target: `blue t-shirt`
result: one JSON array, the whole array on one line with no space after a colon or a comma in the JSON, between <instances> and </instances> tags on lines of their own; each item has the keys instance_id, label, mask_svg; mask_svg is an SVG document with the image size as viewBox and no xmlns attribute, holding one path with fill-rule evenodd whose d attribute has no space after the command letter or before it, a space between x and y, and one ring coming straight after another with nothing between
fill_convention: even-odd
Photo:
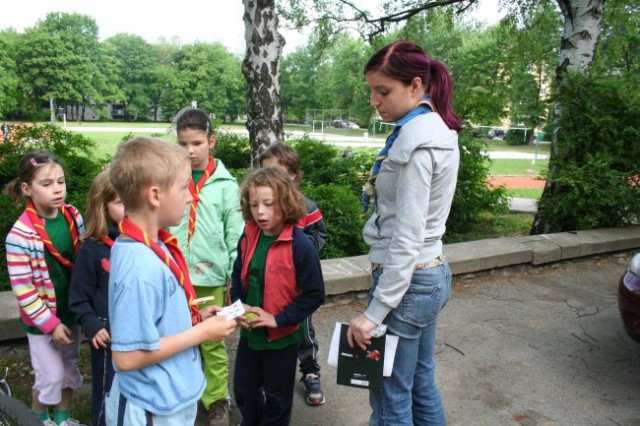
<instances>
[{"instance_id":1,"label":"blue t-shirt","mask_svg":"<svg viewBox=\"0 0 640 426\"><path fill-rule=\"evenodd\" d=\"M109 318L111 325L112 351L159 350L161 337L170 336L191 328L191 319L185 293L172 272L149 247L135 241L119 237L112 248L109 287ZM198 348L193 347L153 365L127 372L116 371L121 393L134 404L155 414L170 415L196 403L203 393L205 385ZM166 252L166 247L160 244Z\"/></svg>"}]
</instances>

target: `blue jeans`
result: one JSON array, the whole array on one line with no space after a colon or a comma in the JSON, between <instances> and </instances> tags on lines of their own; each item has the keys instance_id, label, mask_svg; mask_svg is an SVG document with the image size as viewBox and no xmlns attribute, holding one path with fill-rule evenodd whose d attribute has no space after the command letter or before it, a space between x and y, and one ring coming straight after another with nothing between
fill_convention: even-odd
<instances>
[{"instance_id":1,"label":"blue jeans","mask_svg":"<svg viewBox=\"0 0 640 426\"><path fill-rule=\"evenodd\" d=\"M388 333L399 337L398 345L391 377L384 377L381 390L370 390L370 402L372 413L369 422L369 426L399 426L403 425L430 426L446 425L445 416L439 391L434 379L435 365L433 357L435 344L437 316L449 300L451 293L451 272L447 262L437 267L414 271L409 288L398 306L389 313L384 322L388 327ZM373 280L370 298L378 284L382 269L373 271Z\"/></svg>"}]
</instances>

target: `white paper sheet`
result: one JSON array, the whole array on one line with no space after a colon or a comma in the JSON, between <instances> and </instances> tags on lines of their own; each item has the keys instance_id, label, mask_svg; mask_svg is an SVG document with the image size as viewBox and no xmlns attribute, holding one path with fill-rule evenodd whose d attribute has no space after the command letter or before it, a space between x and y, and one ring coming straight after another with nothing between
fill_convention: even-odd
<instances>
[{"instance_id":1,"label":"white paper sheet","mask_svg":"<svg viewBox=\"0 0 640 426\"><path fill-rule=\"evenodd\" d=\"M386 334L385 337L385 348L384 359L383 376L387 377L391 376L396 351L398 343L398 336ZM329 365L337 368L339 350L340 330L342 323L337 322L334 331L332 338L328 356L328 363Z\"/></svg>"}]
</instances>

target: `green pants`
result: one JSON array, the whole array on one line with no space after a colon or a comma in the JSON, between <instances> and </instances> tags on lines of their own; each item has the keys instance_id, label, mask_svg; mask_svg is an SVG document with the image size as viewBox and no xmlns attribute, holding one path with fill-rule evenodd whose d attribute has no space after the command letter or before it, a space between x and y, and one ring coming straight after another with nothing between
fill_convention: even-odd
<instances>
[{"instance_id":1,"label":"green pants","mask_svg":"<svg viewBox=\"0 0 640 426\"><path fill-rule=\"evenodd\" d=\"M224 342L218 343L204 343L200 345L202 357L204 374L206 381L206 387L201 399L204 407L208 410L213 403L223 398L228 398L228 358ZM215 296L214 300L200 305L201 308L206 306L213 305L220 306L224 305L225 287L223 284L222 286L212 287L194 286L198 298L209 296Z\"/></svg>"}]
</instances>

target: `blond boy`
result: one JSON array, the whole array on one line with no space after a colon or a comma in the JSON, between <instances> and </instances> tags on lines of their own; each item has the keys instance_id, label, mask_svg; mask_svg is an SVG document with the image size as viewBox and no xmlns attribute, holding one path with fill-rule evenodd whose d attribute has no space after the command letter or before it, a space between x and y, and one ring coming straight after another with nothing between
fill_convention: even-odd
<instances>
[{"instance_id":1,"label":"blond boy","mask_svg":"<svg viewBox=\"0 0 640 426\"><path fill-rule=\"evenodd\" d=\"M153 138L136 138L119 146L110 168L110 180L122 199L126 215L120 226L121 233L111 251L109 290L109 319L111 324L113 357L116 373L112 388L106 402L107 423L117 425L153 424L157 426L189 425L195 422L197 403L205 386L198 346L204 342L219 342L231 334L236 326L236 322L212 315L217 308L212 307L199 313L194 300L194 294L183 257L173 237L164 228L179 224L191 199L188 187L191 170L186 152L177 145Z\"/></svg>"}]
</instances>

